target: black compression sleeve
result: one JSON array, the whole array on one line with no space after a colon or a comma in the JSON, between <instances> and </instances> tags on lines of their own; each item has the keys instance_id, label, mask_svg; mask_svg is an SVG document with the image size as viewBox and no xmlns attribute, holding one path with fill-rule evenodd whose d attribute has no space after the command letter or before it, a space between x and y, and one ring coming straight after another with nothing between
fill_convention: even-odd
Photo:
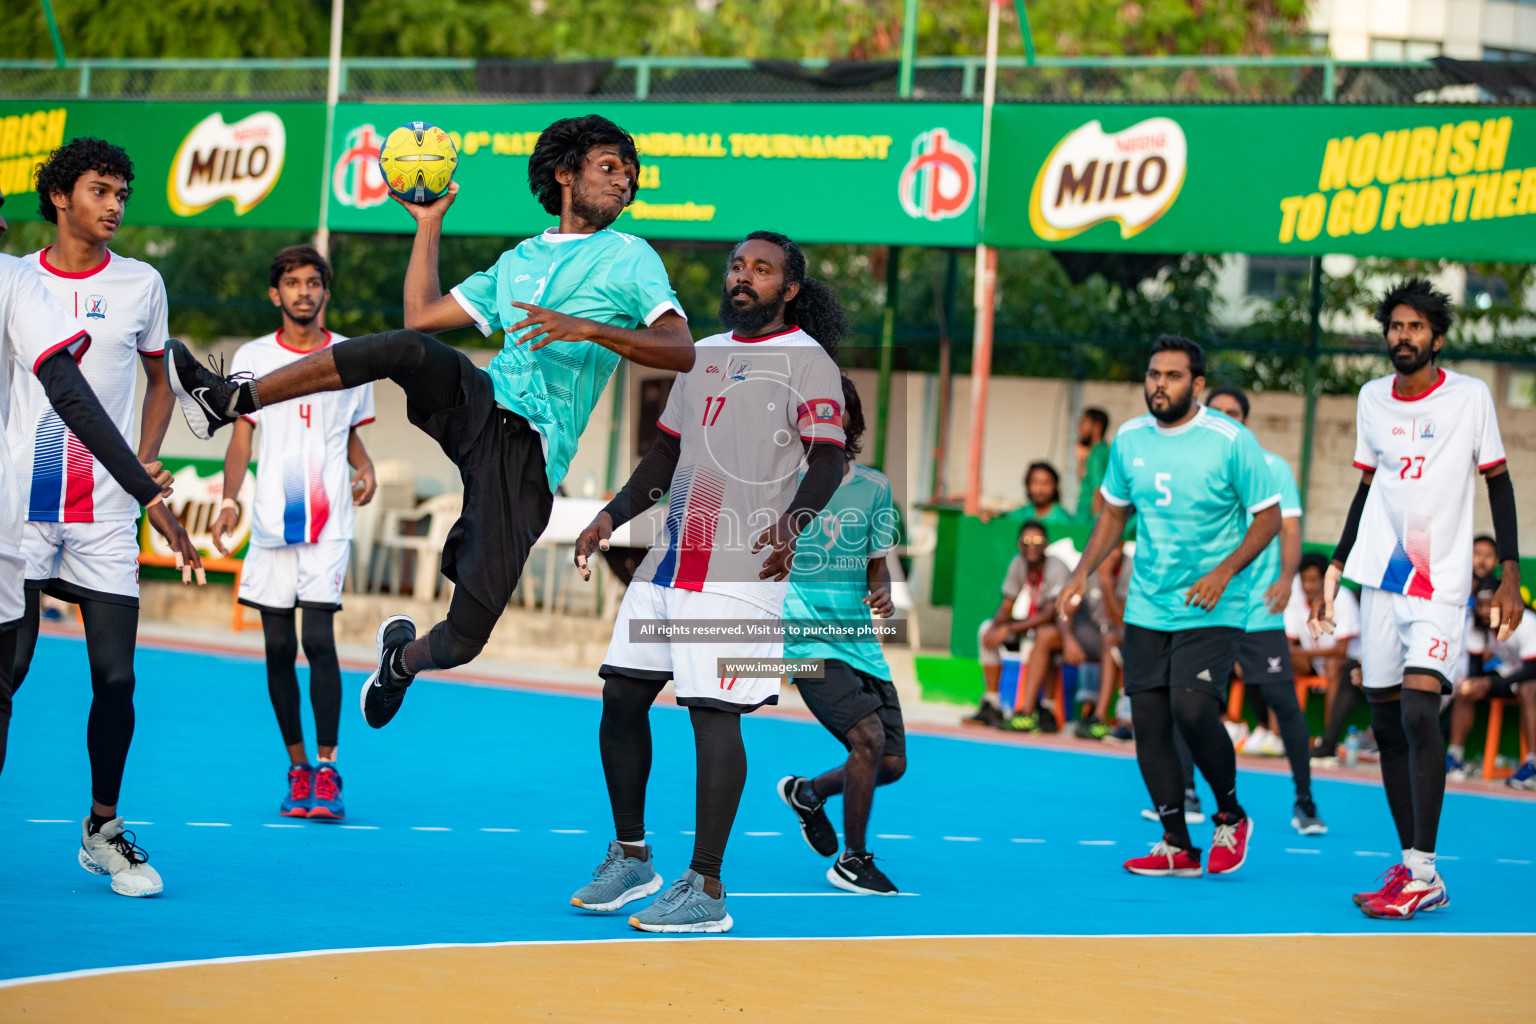
<instances>
[{"instance_id":1,"label":"black compression sleeve","mask_svg":"<svg viewBox=\"0 0 1536 1024\"><path fill-rule=\"evenodd\" d=\"M80 371L73 357L65 349L46 359L37 368L37 376L49 401L60 418L121 486L142 505L147 505L160 495L160 490L118 431Z\"/></svg>"},{"instance_id":2,"label":"black compression sleeve","mask_svg":"<svg viewBox=\"0 0 1536 1024\"><path fill-rule=\"evenodd\" d=\"M680 438L663 430L659 432L654 442L621 490L603 510L608 513L615 529L654 505L669 488L672 477L680 458Z\"/></svg>"},{"instance_id":3,"label":"black compression sleeve","mask_svg":"<svg viewBox=\"0 0 1536 1024\"><path fill-rule=\"evenodd\" d=\"M1362 480L1349 509L1345 525L1338 544L1332 556L1332 561L1342 564L1346 562L1355 542L1363 509L1369 492L1370 485Z\"/></svg>"},{"instance_id":4,"label":"black compression sleeve","mask_svg":"<svg viewBox=\"0 0 1536 1024\"><path fill-rule=\"evenodd\" d=\"M1485 477L1494 529L1497 556L1500 562L1518 560L1518 527L1514 493L1509 473L1505 472Z\"/></svg>"},{"instance_id":5,"label":"black compression sleeve","mask_svg":"<svg viewBox=\"0 0 1536 1024\"><path fill-rule=\"evenodd\" d=\"M846 464L845 449L840 445L823 441L811 444L807 457L807 470L786 512L802 529L818 513L825 507L840 485Z\"/></svg>"}]
</instances>

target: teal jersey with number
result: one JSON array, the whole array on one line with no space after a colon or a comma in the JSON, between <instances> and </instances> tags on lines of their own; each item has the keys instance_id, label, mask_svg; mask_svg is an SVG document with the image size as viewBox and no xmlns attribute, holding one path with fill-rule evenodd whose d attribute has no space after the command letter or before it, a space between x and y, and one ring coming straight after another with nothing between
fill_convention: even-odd
<instances>
[{"instance_id":1,"label":"teal jersey with number","mask_svg":"<svg viewBox=\"0 0 1536 1024\"><path fill-rule=\"evenodd\" d=\"M1279 534L1253 562L1249 571L1251 583L1248 617L1245 627L1247 632L1254 632L1284 629L1283 605L1281 613L1271 613L1265 598L1266 591L1279 578L1281 567L1281 541ZM1280 456L1266 450L1261 450L1263 458L1274 479L1274 486L1279 490L1282 519L1299 518L1302 513L1299 491L1289 464Z\"/></svg>"},{"instance_id":2,"label":"teal jersey with number","mask_svg":"<svg viewBox=\"0 0 1536 1024\"><path fill-rule=\"evenodd\" d=\"M527 239L503 254L490 269L472 275L450 292L486 335L517 323L529 314L511 303L521 302L627 329L649 324L669 309L683 314L660 258L644 239L608 229L589 234L561 234L550 230ZM534 351L516 341L527 329L515 336L509 332L503 348L488 365L498 404L524 417L542 437L548 484L553 493L564 477L590 415L621 356L594 342L554 342Z\"/></svg>"},{"instance_id":3,"label":"teal jersey with number","mask_svg":"<svg viewBox=\"0 0 1536 1024\"><path fill-rule=\"evenodd\" d=\"M855 465L820 514L800 533L782 617L789 620L866 624L872 621L870 608L862 602L868 593L867 564L872 558L888 553L894 544L897 519L889 480L878 471ZM818 658L838 660L872 676L888 681L892 676L877 640L785 641L785 658L803 659Z\"/></svg>"},{"instance_id":4,"label":"teal jersey with number","mask_svg":"<svg viewBox=\"0 0 1536 1024\"><path fill-rule=\"evenodd\" d=\"M1102 493L1110 504L1135 507L1139 521L1131 584L1124 621L1147 629L1173 631L1205 627L1243 628L1247 618L1250 572L1235 575L1212 611L1185 604L1187 590L1239 547L1253 515L1280 501L1279 489L1252 433L1244 426L1201 405L1192 419L1177 428L1164 428L1149 414L1126 422L1114 438Z\"/></svg>"}]
</instances>

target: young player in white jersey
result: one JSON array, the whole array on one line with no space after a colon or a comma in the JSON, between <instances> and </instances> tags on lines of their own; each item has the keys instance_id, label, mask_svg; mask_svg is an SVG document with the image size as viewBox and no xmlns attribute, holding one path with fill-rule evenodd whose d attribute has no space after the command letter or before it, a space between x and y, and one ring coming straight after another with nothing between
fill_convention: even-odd
<instances>
[{"instance_id":1,"label":"young player in white jersey","mask_svg":"<svg viewBox=\"0 0 1536 1024\"><path fill-rule=\"evenodd\" d=\"M794 242L774 232L754 232L733 251L725 277L719 319L729 331L700 341L694 368L676 379L660 419L658 439L620 492L577 539L575 557L580 570L617 527L669 494L666 525L625 593L601 672L605 680L599 743L617 835L590 883L572 897L573 906L611 912L661 887L645 837L644 804L651 758L650 707L669 679L679 704L689 708L697 749L697 820L691 868L651 906L629 918L631 926L651 932L725 932L732 926L720 877L723 854L747 774L740 715L777 701L781 670L723 674L725 660L779 659L784 644L775 637L695 643L646 632L677 620L713 620L720 626L777 632L797 537L837 490L844 466L840 374L830 354L847 330L846 316L832 291L805 276L806 259ZM807 468L796 486L803 455Z\"/></svg>"},{"instance_id":2,"label":"young player in white jersey","mask_svg":"<svg viewBox=\"0 0 1536 1024\"><path fill-rule=\"evenodd\" d=\"M836 888L871 895L898 895L898 889L876 864L865 843L875 788L897 782L906 771L905 728L898 695L878 639L837 636L785 639L785 656L792 661L822 659L823 674L793 679L809 710L849 752L843 763L815 777L784 776L775 787L780 798L797 816L801 833L812 850L825 857L837 857L825 875ZM801 627L824 624L868 626L875 615L884 618L894 615L887 558L892 554L898 522L889 480L879 471L855 463L865 425L860 399L851 379L842 378L846 468L836 493L800 538L783 617ZM826 813L825 800L842 795L845 851L838 857L838 835Z\"/></svg>"},{"instance_id":3,"label":"young player in white jersey","mask_svg":"<svg viewBox=\"0 0 1536 1024\"><path fill-rule=\"evenodd\" d=\"M659 256L645 241L609 227L635 198L640 162L632 136L599 114L558 120L541 133L528 163L528 187L559 225L524 240L444 295L437 278L437 253L445 216L459 189L429 204L401 203L416 221L416 234L404 283L405 329L358 337L324 348L252 381L214 375L177 342L170 345L171 383L190 426L200 438L264 406L389 378L405 391L407 418L440 445L464 481L464 507L443 548L442 573L456 584L446 617L421 637L409 616L391 615L377 630L378 667L359 694L365 720L376 729L393 720L416 673L466 664L481 652L519 580L529 552L549 521L555 491L563 480L589 417L620 359L664 370L687 371L694 363L693 339ZM504 347L483 370L463 354L423 332L472 326L486 335L503 330Z\"/></svg>"},{"instance_id":4,"label":"young player in white jersey","mask_svg":"<svg viewBox=\"0 0 1536 1024\"><path fill-rule=\"evenodd\" d=\"M354 506L368 503L375 489L374 470L356 430L374 419L372 384L252 411L234 425L225 460L222 508L212 527L215 543L228 556L228 536L239 523L238 495L251 461L253 433L259 438L257 479L249 541L237 600L260 611L265 641L269 695L289 758L286 794L278 811L285 816L337 821L345 817L341 777L336 761L342 688L332 620L341 603L341 590L350 553ZM233 360L233 370L259 376L344 339L323 328L323 316L330 296L331 266L315 248L299 244L276 254L269 273L269 298L282 312L283 328L240 347ZM316 730L317 760L310 764L303 739L302 708L295 666L299 643L295 614L303 608L302 646L310 669L310 695Z\"/></svg>"},{"instance_id":5,"label":"young player in white jersey","mask_svg":"<svg viewBox=\"0 0 1536 1024\"><path fill-rule=\"evenodd\" d=\"M1446 758L1447 776L1458 781L1472 777L1472 766L1464 760L1466 739L1473 728L1476 706L1489 698L1513 700L1518 704L1520 734L1528 750L1518 769L1505 780L1512 789L1536 789L1536 616L1526 616L1507 639L1502 639L1490 627L1491 610L1499 582L1495 577L1479 578L1474 587L1474 604L1466 636L1468 671L1455 685Z\"/></svg>"},{"instance_id":6,"label":"young player in white jersey","mask_svg":"<svg viewBox=\"0 0 1536 1024\"><path fill-rule=\"evenodd\" d=\"M27 608L18 636L13 687L20 687L29 671L38 639L41 592L79 604L90 667L92 698L87 730L93 804L89 828L98 829L114 818L134 728L134 654L138 617L139 503L105 469L65 424L37 380L18 380L6 436L11 457L24 479ZM53 152L36 173L40 213L56 227L55 243L28 257L41 281L92 340L79 368L124 440L132 443L137 367L142 364L147 378L137 457L165 487L171 479L156 460L175 401L166 379L163 355L168 333L166 292L159 274L150 265L114 254L107 248L122 222L133 177L132 162L122 149L98 139L76 138Z\"/></svg>"},{"instance_id":7,"label":"young player in white jersey","mask_svg":"<svg viewBox=\"0 0 1536 1024\"><path fill-rule=\"evenodd\" d=\"M45 288L34 264L0 253L0 419L7 427L19 411L14 400L17 387L34 379L67 428L134 500L143 504L152 527L166 538L184 571L184 582L194 570L203 584L201 562L186 533L164 504L162 487L140 463L76 364L92 345L92 338ZM36 598L24 596L25 555L24 548L26 474L17 471L9 446L0 447L0 769L4 764L15 682L14 674L20 629L27 606L36 609ZM91 873L110 876L113 891L129 896L151 896L161 891L164 883L113 808L93 801L91 815L82 820L78 864ZM97 821L103 810L115 812ZM92 652L93 669L100 651Z\"/></svg>"},{"instance_id":8,"label":"young player in white jersey","mask_svg":"<svg viewBox=\"0 0 1536 1024\"><path fill-rule=\"evenodd\" d=\"M1460 667L1472 569L1474 479L1480 471L1486 480L1503 578L1490 604L1490 626L1504 641L1519 626L1522 615L1515 502L1492 398L1485 383L1434 365L1453 318L1450 300L1423 279L1411 279L1388 291L1376 310L1396 374L1367 382L1358 395L1355 465L1363 474L1310 624L1315 634L1332 629L1332 600L1343 575L1360 584L1362 683L1369 700L1385 792L1403 852L1403 862L1389 871L1380 890L1357 893L1354 900L1368 916L1402 921L1449 904L1446 886L1436 869L1435 853L1446 775L1439 721L1441 693L1451 693L1451 675Z\"/></svg>"}]
</instances>

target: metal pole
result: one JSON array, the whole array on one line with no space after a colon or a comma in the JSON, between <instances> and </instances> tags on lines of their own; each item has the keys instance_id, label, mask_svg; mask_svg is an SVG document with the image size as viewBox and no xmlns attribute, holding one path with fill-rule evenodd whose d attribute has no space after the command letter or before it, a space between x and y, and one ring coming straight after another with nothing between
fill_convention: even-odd
<instances>
[{"instance_id":1,"label":"metal pole","mask_svg":"<svg viewBox=\"0 0 1536 1024\"><path fill-rule=\"evenodd\" d=\"M905 0L903 24L899 86L900 98L911 98L913 90L913 69L917 31L918 0Z\"/></svg>"},{"instance_id":2,"label":"metal pole","mask_svg":"<svg viewBox=\"0 0 1536 1024\"><path fill-rule=\"evenodd\" d=\"M1036 64L1036 53L1027 14L1025 0L1014 0L1019 18L1021 33L1025 52L1026 64L1032 66Z\"/></svg>"},{"instance_id":3,"label":"metal pole","mask_svg":"<svg viewBox=\"0 0 1536 1024\"><path fill-rule=\"evenodd\" d=\"M57 68L65 68L67 64L66 55L61 36L50 0L41 0L41 3L55 56Z\"/></svg>"},{"instance_id":4,"label":"metal pole","mask_svg":"<svg viewBox=\"0 0 1536 1024\"><path fill-rule=\"evenodd\" d=\"M340 93L341 63L341 47L343 24L344 0L332 0L332 10L326 110L326 120L321 171L321 188L317 231L315 237L315 248L325 255L329 253L328 211L330 188L330 160L334 134L335 115Z\"/></svg>"},{"instance_id":5,"label":"metal pole","mask_svg":"<svg viewBox=\"0 0 1536 1024\"><path fill-rule=\"evenodd\" d=\"M627 383L626 360L620 360L612 376L610 386L613 391L610 428L608 442L608 453L604 489L605 498L617 492L620 471L622 432Z\"/></svg>"},{"instance_id":6,"label":"metal pole","mask_svg":"<svg viewBox=\"0 0 1536 1024\"><path fill-rule=\"evenodd\" d=\"M954 320L956 295L958 284L958 253L952 249L946 253L946 271L939 313L940 346L938 376L938 392L930 496L934 503L943 499L952 393L952 327Z\"/></svg>"},{"instance_id":7,"label":"metal pole","mask_svg":"<svg viewBox=\"0 0 1536 1024\"><path fill-rule=\"evenodd\" d=\"M980 510L981 468L986 419L986 403L992 353L997 259L996 251L983 242L977 245L974 298L975 310L973 339L971 424L964 510L966 515L978 515ZM995 104L999 14L1002 0L987 0L989 9L986 72L984 81L982 146L979 195L978 227L984 231L987 195L992 113Z\"/></svg>"},{"instance_id":8,"label":"metal pole","mask_svg":"<svg viewBox=\"0 0 1536 1024\"><path fill-rule=\"evenodd\" d=\"M877 393L877 413L874 450L872 460L874 468L884 472L890 414L890 400L894 343L894 331L899 289L899 269L901 246L889 246L887 252L885 305L880 348Z\"/></svg>"},{"instance_id":9,"label":"metal pole","mask_svg":"<svg viewBox=\"0 0 1536 1024\"><path fill-rule=\"evenodd\" d=\"M1320 257L1314 256L1311 261L1311 291L1309 339L1305 373L1305 403L1299 474L1299 494L1304 517L1307 511L1317 404L1318 376L1317 366L1319 357L1322 301L1322 270Z\"/></svg>"}]
</instances>

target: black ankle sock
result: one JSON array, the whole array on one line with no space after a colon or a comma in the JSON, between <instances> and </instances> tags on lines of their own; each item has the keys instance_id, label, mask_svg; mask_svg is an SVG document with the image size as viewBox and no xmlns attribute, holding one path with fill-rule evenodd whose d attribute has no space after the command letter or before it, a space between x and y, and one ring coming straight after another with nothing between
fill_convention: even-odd
<instances>
[{"instance_id":1,"label":"black ankle sock","mask_svg":"<svg viewBox=\"0 0 1536 1024\"><path fill-rule=\"evenodd\" d=\"M247 414L256 411L262 406L257 391L255 381L247 381L237 387L229 412L233 415Z\"/></svg>"},{"instance_id":2,"label":"black ankle sock","mask_svg":"<svg viewBox=\"0 0 1536 1024\"><path fill-rule=\"evenodd\" d=\"M112 816L104 816L91 812L89 819L89 826L88 830L89 834L95 834L108 822L112 820Z\"/></svg>"},{"instance_id":3,"label":"black ankle sock","mask_svg":"<svg viewBox=\"0 0 1536 1024\"><path fill-rule=\"evenodd\" d=\"M808 806L814 807L824 800L814 792L813 780L806 778L802 778L796 784L795 797Z\"/></svg>"},{"instance_id":4,"label":"black ankle sock","mask_svg":"<svg viewBox=\"0 0 1536 1024\"><path fill-rule=\"evenodd\" d=\"M392 653L388 660L389 671L397 680L408 683L415 677L406 669L405 654L406 644L400 644Z\"/></svg>"}]
</instances>

